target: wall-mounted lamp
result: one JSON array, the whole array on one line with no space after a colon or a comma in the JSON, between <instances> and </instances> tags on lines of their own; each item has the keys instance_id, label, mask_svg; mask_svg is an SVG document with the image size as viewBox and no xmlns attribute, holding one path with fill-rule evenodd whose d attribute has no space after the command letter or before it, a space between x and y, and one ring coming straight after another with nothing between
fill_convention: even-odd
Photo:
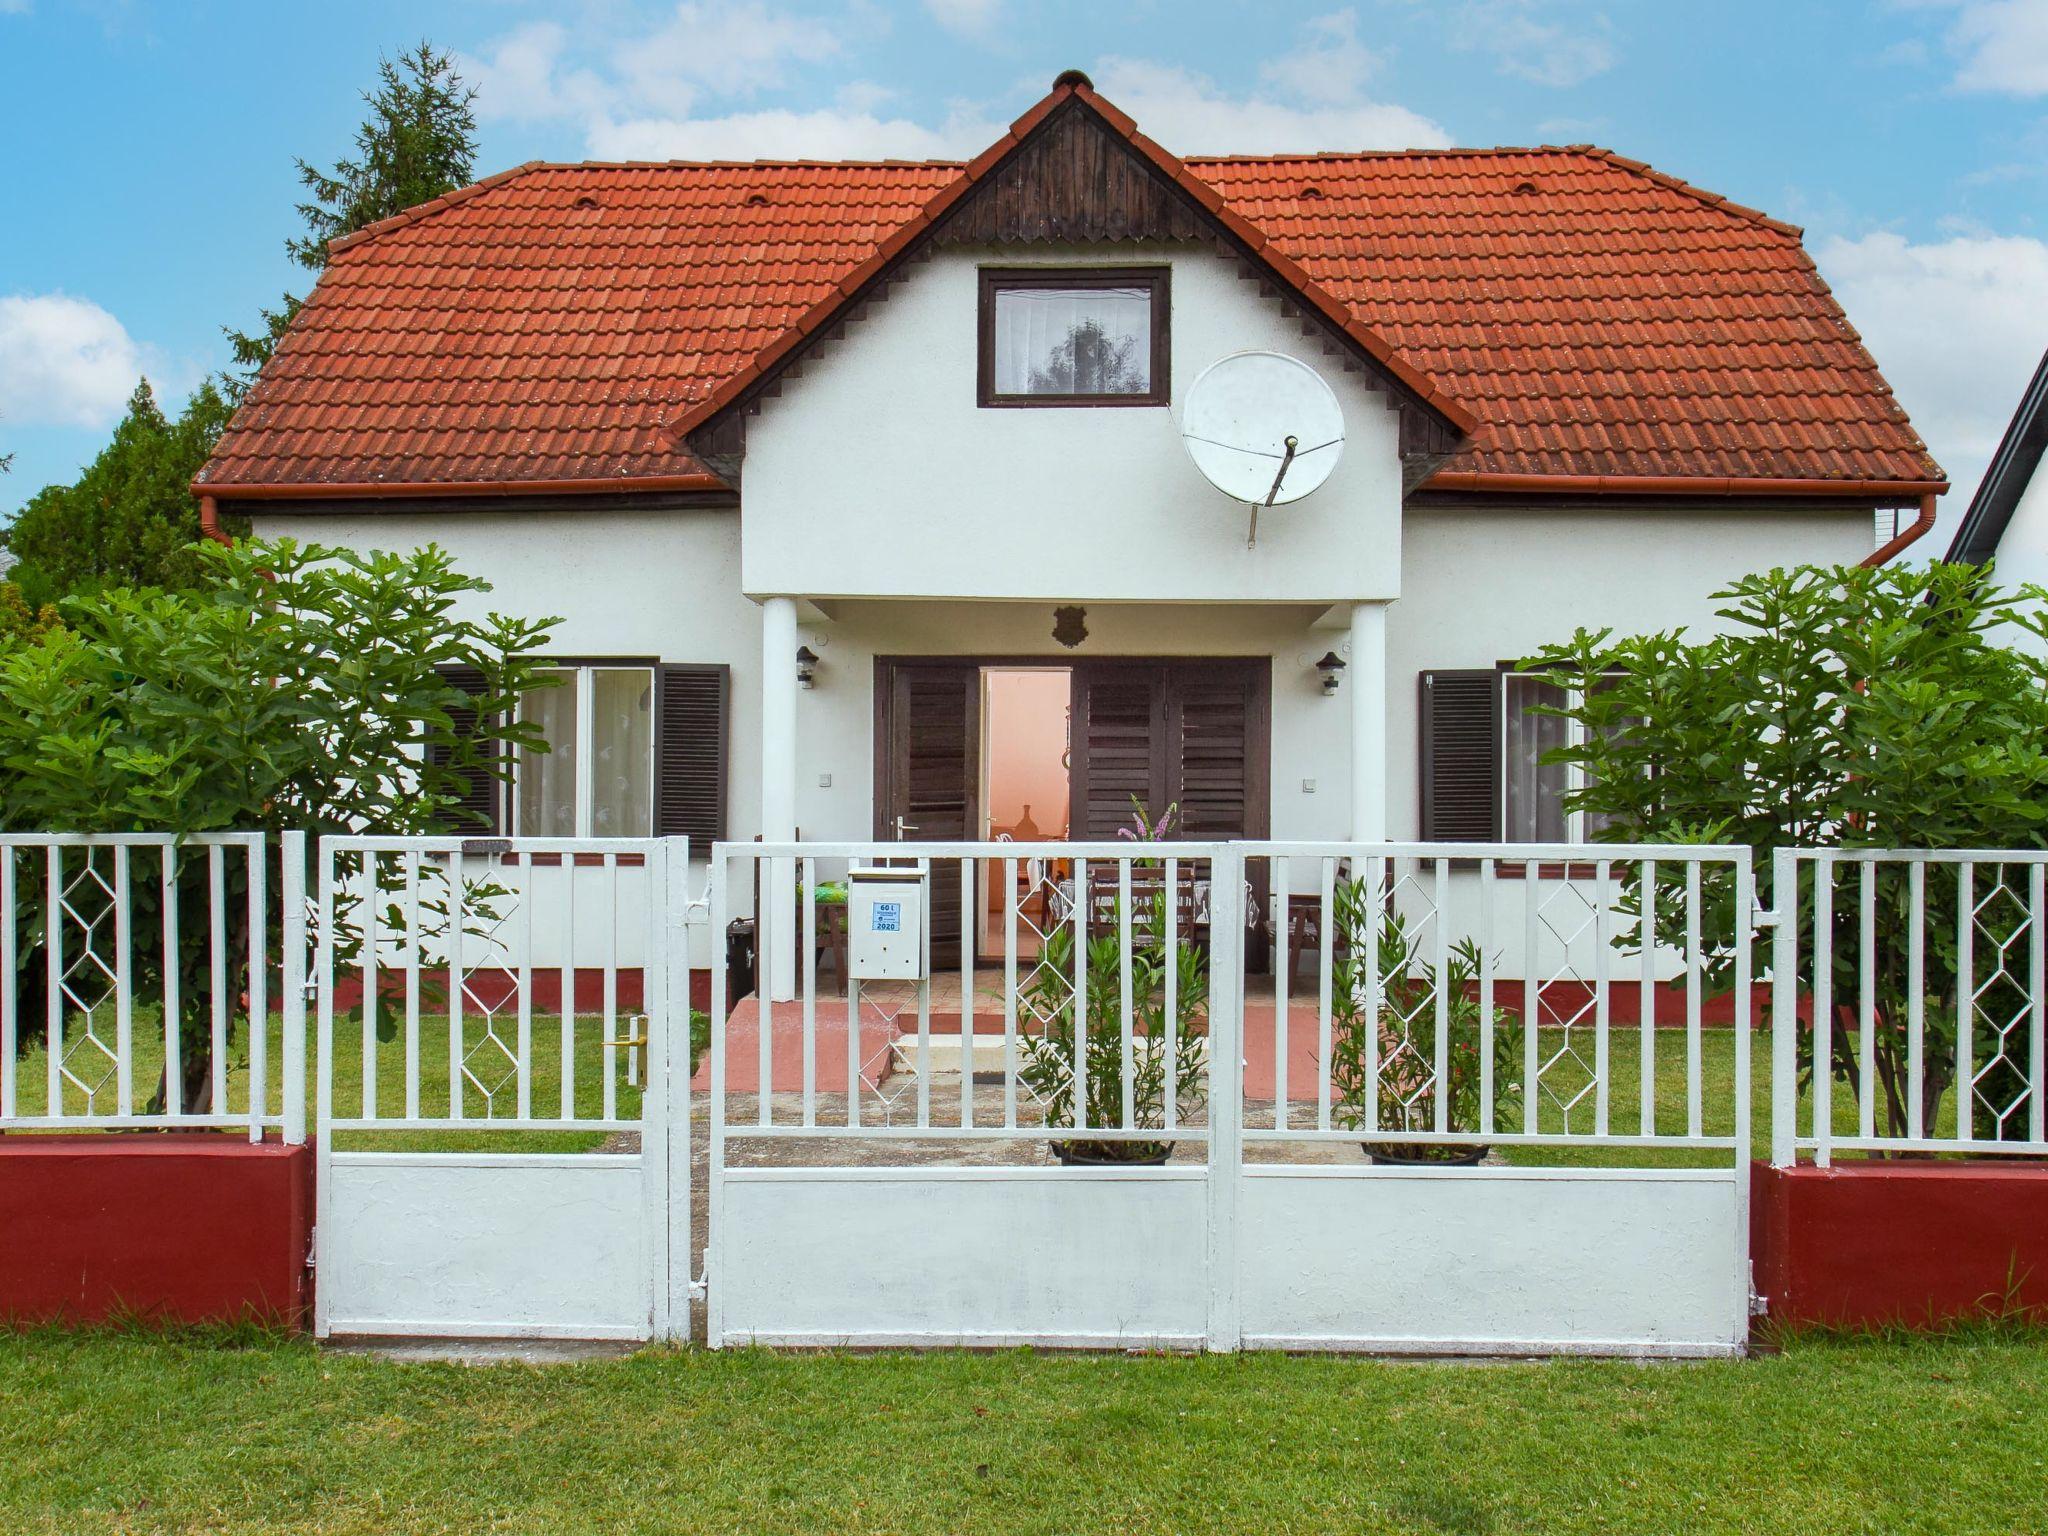
<instances>
[{"instance_id":1,"label":"wall-mounted lamp","mask_svg":"<svg viewBox=\"0 0 2048 1536\"><path fill-rule=\"evenodd\" d=\"M1320 674L1322 691L1327 695L1333 695L1339 690L1346 662L1331 650L1315 663L1316 670Z\"/></svg>"},{"instance_id":2,"label":"wall-mounted lamp","mask_svg":"<svg viewBox=\"0 0 2048 1536\"><path fill-rule=\"evenodd\" d=\"M802 688L809 689L813 688L820 657L807 645L801 645L796 654L797 681Z\"/></svg>"}]
</instances>

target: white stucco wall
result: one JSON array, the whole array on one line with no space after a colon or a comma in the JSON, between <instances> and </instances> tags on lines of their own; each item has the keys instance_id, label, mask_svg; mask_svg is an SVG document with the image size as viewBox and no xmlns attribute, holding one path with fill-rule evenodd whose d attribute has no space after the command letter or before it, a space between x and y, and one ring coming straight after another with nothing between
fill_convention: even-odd
<instances>
[{"instance_id":1,"label":"white stucco wall","mask_svg":"<svg viewBox=\"0 0 2048 1536\"><path fill-rule=\"evenodd\" d=\"M1711 595L1737 577L1783 564L1856 562L1869 553L1870 512L1861 506L1771 512L1677 504L1620 511L1535 507L1410 509L1405 519L1403 597L1389 609L1388 625L1388 795L1390 836L1411 839L1419 834L1417 679L1422 670L1487 667L1523 657L1582 626L1628 634L1686 626L1705 634L1721 627Z\"/></svg>"},{"instance_id":2,"label":"white stucco wall","mask_svg":"<svg viewBox=\"0 0 2048 1536\"><path fill-rule=\"evenodd\" d=\"M1013 253L946 251L920 267L839 341L806 361L802 375L750 422L743 485L746 512L743 583L750 594L1184 601L1307 601L1396 595L1401 569L1396 415L1354 374L1346 374L1229 263L1205 247L1122 247L1068 257L1063 264L1165 264L1171 267L1171 407L981 409L976 402L978 268L1033 264ZM1339 396L1348 435L1342 464L1310 499L1262 517L1257 549L1245 548L1246 510L1214 491L1192 466L1178 438L1179 406L1196 374L1218 357L1254 347L1310 359Z\"/></svg>"},{"instance_id":3,"label":"white stucco wall","mask_svg":"<svg viewBox=\"0 0 2048 1536\"><path fill-rule=\"evenodd\" d=\"M1995 554L1996 582L2001 588L2012 589L2027 583L2048 586L2048 465L2037 469L2015 508ZM2000 632L2009 644L2040 650L2040 641L2027 631L2007 625Z\"/></svg>"},{"instance_id":4,"label":"white stucco wall","mask_svg":"<svg viewBox=\"0 0 2048 1536\"><path fill-rule=\"evenodd\" d=\"M1860 558L1866 517L1859 512L1718 512L1676 507L1628 512L1462 509L1409 512L1403 598L1389 610L1388 755L1390 835L1417 835L1416 675L1424 669L1485 666L1521 655L1581 624L1630 630L1714 623L1710 593L1729 578L1775 563ZM797 822L807 837L866 838L871 829L875 657L950 653L1012 656L1261 655L1273 657L1272 831L1281 838L1343 837L1349 828L1349 687L1333 699L1321 694L1312 663L1326 648L1344 648L1342 632L1316 628L1320 605L1090 604L1086 644L1073 653L1051 641L1051 603L842 601L806 615L801 634L823 658L816 688L798 696ZM739 517L732 510L682 509L662 511L260 516L257 530L368 548L406 548L436 540L496 589L469 606L565 616L552 648L565 655L652 655L668 661L723 662L733 667L729 833L743 839L759 829L760 608L739 593Z\"/></svg>"}]
</instances>

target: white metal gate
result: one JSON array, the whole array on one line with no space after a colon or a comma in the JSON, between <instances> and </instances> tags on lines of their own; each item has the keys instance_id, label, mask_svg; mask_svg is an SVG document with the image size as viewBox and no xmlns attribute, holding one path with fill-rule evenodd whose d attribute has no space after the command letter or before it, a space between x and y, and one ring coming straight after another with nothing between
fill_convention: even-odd
<instances>
[{"instance_id":1,"label":"white metal gate","mask_svg":"<svg viewBox=\"0 0 2048 1536\"><path fill-rule=\"evenodd\" d=\"M318 976L316 1334L616 1338L688 1335L690 1306L687 951L684 930L685 840L328 837L320 842L315 916Z\"/></svg>"},{"instance_id":2,"label":"white metal gate","mask_svg":"<svg viewBox=\"0 0 2048 1536\"><path fill-rule=\"evenodd\" d=\"M1747 851L1736 848L1116 843L719 845L712 854L712 915L721 932L741 889L767 890L757 938L771 997L728 998L715 978L710 1091L709 1343L1004 1344L1706 1354L1739 1351L1747 1332L1747 1182L1753 886ZM964 943L959 964L915 984L848 982L838 880L849 866L908 856L998 932L988 966ZM1053 1146L1137 1141L1173 1147L1159 1166L1053 1167ZM1495 1148L1486 1166L1406 1166L1373 1160L1413 1146ZM1271 992L1246 980L1247 944L1274 952ZM1293 972L1306 957L1314 980L1291 1001Z\"/></svg>"}]
</instances>

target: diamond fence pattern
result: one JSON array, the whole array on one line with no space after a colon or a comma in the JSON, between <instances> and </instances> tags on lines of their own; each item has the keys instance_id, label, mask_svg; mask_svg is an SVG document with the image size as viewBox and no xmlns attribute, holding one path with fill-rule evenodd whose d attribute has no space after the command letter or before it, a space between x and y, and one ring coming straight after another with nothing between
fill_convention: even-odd
<instances>
[{"instance_id":1,"label":"diamond fence pattern","mask_svg":"<svg viewBox=\"0 0 2048 1536\"><path fill-rule=\"evenodd\" d=\"M1988 876L1988 887L1975 896L1971 908L1973 974L1968 1007L1974 1064L1970 1084L1975 1109L1989 1116L1992 1139L2025 1139L2030 1100L2030 1031L2033 1009L2029 983L2035 919L2026 892L2027 869L2022 866L1995 865L1980 868L1980 876Z\"/></svg>"},{"instance_id":2,"label":"diamond fence pattern","mask_svg":"<svg viewBox=\"0 0 2048 1536\"><path fill-rule=\"evenodd\" d=\"M70 1090L82 1098L81 1110L88 1115L111 1112L120 1070L117 1010L120 964L113 848L87 848L76 870L61 885L51 928L63 962L58 977L59 1008L56 1023L60 1045L54 1058L61 1091Z\"/></svg>"}]
</instances>

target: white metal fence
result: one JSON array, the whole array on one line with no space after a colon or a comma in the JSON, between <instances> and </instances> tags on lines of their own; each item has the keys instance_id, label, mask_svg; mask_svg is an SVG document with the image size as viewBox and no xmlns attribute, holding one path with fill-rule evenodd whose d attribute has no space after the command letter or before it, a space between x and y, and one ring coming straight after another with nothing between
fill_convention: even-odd
<instances>
[{"instance_id":1,"label":"white metal fence","mask_svg":"<svg viewBox=\"0 0 2048 1536\"><path fill-rule=\"evenodd\" d=\"M1746 1245L1751 1035L1771 999L1770 1160L1898 1153L2048 1156L2048 852L1781 849L1772 866L1775 912L1760 914L1749 854L1739 847L1117 842L719 844L709 852L711 936L754 916L761 987L712 967L707 1119L711 1340L1103 1343L1711 1349L1731 1341ZM189 1127L319 1137L320 1331L679 1334L707 1283L692 1273L688 847L680 841L350 837L106 836L0 833L0 1131ZM922 872L933 908L920 977L882 982L853 977L847 871L888 861Z\"/></svg>"},{"instance_id":2,"label":"white metal fence","mask_svg":"<svg viewBox=\"0 0 2048 1536\"><path fill-rule=\"evenodd\" d=\"M0 1129L188 1128L246 1127L253 1139L272 1127L303 1140L303 1019L294 1006L303 977L288 945L283 960L283 1015L273 1028L268 859L262 834L68 834L0 832Z\"/></svg>"},{"instance_id":3,"label":"white metal fence","mask_svg":"<svg viewBox=\"0 0 2048 1536\"><path fill-rule=\"evenodd\" d=\"M1748 1068L1753 874L1741 848L1124 843L721 844L713 850L712 916L721 927L747 890L765 892L756 915L762 989L735 1000L715 977L710 1087L711 1343L1051 1343L1489 1350L1526 1347L1691 1353L1736 1349L1746 1324ZM889 864L919 872L949 956L899 980L859 979L849 957L860 911L845 883L854 867ZM802 1162L762 1149L795 1138L819 1144Z\"/></svg>"},{"instance_id":4,"label":"white metal fence","mask_svg":"<svg viewBox=\"0 0 2048 1536\"><path fill-rule=\"evenodd\" d=\"M1773 875L1780 921L1774 939L1772 1162L1784 1167L1808 1150L1824 1166L1838 1153L1947 1153L2048 1155L2043 1103L2048 1101L2048 986L2044 986L2044 879L2048 853L2004 850L1901 851L1846 848L1778 851Z\"/></svg>"}]
</instances>

